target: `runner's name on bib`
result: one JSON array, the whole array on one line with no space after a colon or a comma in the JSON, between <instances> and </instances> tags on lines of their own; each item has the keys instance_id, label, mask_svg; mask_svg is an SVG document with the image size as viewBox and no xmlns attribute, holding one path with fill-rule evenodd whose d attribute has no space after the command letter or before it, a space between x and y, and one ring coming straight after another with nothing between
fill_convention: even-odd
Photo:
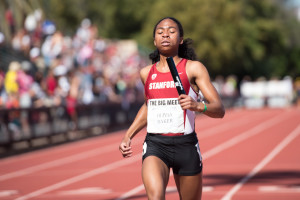
<instances>
[{"instance_id":1,"label":"runner's name on bib","mask_svg":"<svg viewBox=\"0 0 300 200\"><path fill-rule=\"evenodd\" d=\"M183 133L184 131L184 112L181 107L179 103L177 98L164 98L162 99L149 99L147 104L148 108L147 117L147 132L152 133Z\"/></svg>"}]
</instances>

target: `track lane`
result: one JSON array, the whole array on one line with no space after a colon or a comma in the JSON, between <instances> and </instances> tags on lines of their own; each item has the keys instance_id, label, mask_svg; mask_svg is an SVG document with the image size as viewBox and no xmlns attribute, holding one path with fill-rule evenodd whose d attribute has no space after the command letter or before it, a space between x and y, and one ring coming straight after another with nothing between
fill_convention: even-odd
<instances>
[{"instance_id":1,"label":"track lane","mask_svg":"<svg viewBox=\"0 0 300 200\"><path fill-rule=\"evenodd\" d=\"M41 176L43 175L37 175L37 177ZM54 170L54 173L57 173L57 171L55 172ZM49 173L48 171L47 173ZM51 179L53 179L52 177ZM136 142L136 139L135 140ZM119 152L118 153L119 155ZM65 166L64 165L64 167L65 167ZM77 165L77 167L78 167L78 166ZM50 171L50 173L51 173L51 172ZM39 183L40 185L40 182Z\"/></svg>"},{"instance_id":2,"label":"track lane","mask_svg":"<svg viewBox=\"0 0 300 200\"><path fill-rule=\"evenodd\" d=\"M141 186L140 171L141 157L137 161L127 165L122 166L122 170L118 169L111 170L104 173L96 174L92 176L62 187L44 193L32 199L48 198L57 199L73 199L72 192L68 194L68 191L77 191L76 199L100 199L108 199L120 197L135 188ZM286 113L281 110L255 111L244 110L240 111L236 111L228 112L223 121L216 120L216 122L206 117L199 116L196 126L200 126L197 130L199 138L203 137L200 142L201 150L203 154L207 151L223 143L232 137L233 132L235 136L239 134L239 131L235 132L236 129L241 129L245 130L254 125L263 118L268 118L273 117L279 113ZM112 134L117 137L109 142L115 142L117 145L116 150L107 151L104 155L99 155L98 159L104 157L108 156L112 157L121 155L120 154L117 149L119 143L124 133L124 132ZM76 161L64 164L42 170L43 173L55 174L59 174L59 168L72 167L77 167L79 161ZM139 153L144 136L143 134L139 134L133 141L135 152L134 156ZM170 178L170 182L168 190L167 199L176 199L177 195L176 190L174 190L175 185ZM88 147L82 149L82 153L95 149L100 142L98 140L94 145L81 145ZM145 199L145 191L143 190L133 195L136 199ZM66 157L75 152L76 154L76 145L68 144L72 147L73 151L67 150L69 154L65 154L62 156ZM82 173L100 166L91 164L90 168L86 168L81 171ZM18 181L20 177L28 181L28 175L12 178L13 181ZM80 160L81 163L85 161L86 164L96 162L91 159L86 159ZM210 168L208 161L215 157L215 155L205 162L206 168ZM231 122L240 122L238 123L233 123L232 129L227 124ZM0 183L0 191L3 187L1 186L7 182L4 181ZM102 135L101 140L102 144L106 143ZM216 192L216 188L212 188L215 193L219 193L219 188ZM203 194L210 194L209 188L207 186L208 191ZM242 121L249 117L249 122ZM229 137L225 137L220 140L218 139L226 135ZM116 183L115 180L119 178L121 180ZM111 191L109 195L103 193ZM264 117L260 118L258 117L262 114ZM221 151L219 155L223 155L223 151ZM14 160L14 164L19 163ZM81 190L79 189L86 188L86 190ZM37 172L34 172L30 175L33 175ZM37 159L42 157L44 156L39 156ZM94 159L98 157L95 155ZM225 193L220 191L223 195ZM0 160L0 166L2 164Z\"/></svg>"},{"instance_id":3,"label":"track lane","mask_svg":"<svg viewBox=\"0 0 300 200\"><path fill-rule=\"evenodd\" d=\"M245 199L275 199L273 200L284 199L294 200L299 199L300 193L299 179L300 171L300 160L298 156L300 140L300 112L298 112L292 120L282 122L280 127L274 131L272 137L272 142L277 139L277 144L273 146L274 148L265 157L244 179L241 183L245 182L236 194L232 199L241 199L241 195ZM253 191L251 196L249 195L249 191ZM248 193L248 197L244 196ZM267 145L270 145L270 141ZM257 194L254 197L253 194Z\"/></svg>"},{"instance_id":4,"label":"track lane","mask_svg":"<svg viewBox=\"0 0 300 200\"><path fill-rule=\"evenodd\" d=\"M300 114L298 113L288 111L288 117L287 117L268 127L260 133L236 145L229 149L222 151L222 154L216 156L211 159L206 160L207 165L205 176L206 184L214 187L219 192L208 193L204 195L205 199L220 199L233 187L237 184L253 170L272 150L276 145L282 141L287 134L295 128L299 123L294 120ZM258 196L253 196L258 192L256 191L248 190L240 192L243 194L238 193L239 195L237 199L263 199ZM251 198L246 197L250 194ZM259 185L259 182L254 183ZM279 117L283 115L282 113Z\"/></svg>"},{"instance_id":5,"label":"track lane","mask_svg":"<svg viewBox=\"0 0 300 200\"><path fill-rule=\"evenodd\" d=\"M236 195L235 194L239 192L244 185L251 179L259 173L268 163L272 161L273 158L277 156L285 147L297 137L300 135L300 125L286 137L266 156L245 176L236 184L223 196L221 200L241 199ZM244 199L251 199L254 197L244 197ZM255 199L259 198L259 194L258 196L257 194Z\"/></svg>"},{"instance_id":6,"label":"track lane","mask_svg":"<svg viewBox=\"0 0 300 200\"><path fill-rule=\"evenodd\" d=\"M98 153L101 154L109 148L113 150L114 146L118 147L124 131L119 131L107 135L103 135L99 140L92 138L85 140L50 148L45 150L41 150L34 152L1 160L0 165L0 181L28 174L40 170L62 165L66 163L69 163ZM201 124L202 131L208 128L210 130L201 135L209 137L213 133L220 133L220 129L221 130L225 128L223 126L210 119L200 115L197 122ZM144 139L145 135L145 130L144 130L134 138L133 143L140 143ZM231 120L231 118L235 117L235 114L241 114L238 112L232 112L233 114L228 117L223 120ZM106 144L110 144L109 146Z\"/></svg>"}]
</instances>

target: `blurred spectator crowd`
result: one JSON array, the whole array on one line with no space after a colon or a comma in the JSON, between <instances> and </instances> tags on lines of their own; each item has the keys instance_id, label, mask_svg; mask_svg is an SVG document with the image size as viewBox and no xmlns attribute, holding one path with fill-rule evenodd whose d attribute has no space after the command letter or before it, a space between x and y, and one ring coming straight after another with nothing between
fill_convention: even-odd
<instances>
[{"instance_id":1,"label":"blurred spectator crowd","mask_svg":"<svg viewBox=\"0 0 300 200\"><path fill-rule=\"evenodd\" d=\"M37 10L26 17L23 28L15 30L12 15L8 9L6 19L13 34L10 44L14 51L22 52L28 59L20 61L16 60L9 63L7 70L0 70L0 108L12 108L47 107L63 105L67 107L69 114L73 112L76 105L81 104L89 104L97 102L113 102L120 103L126 106L134 102L143 101L143 86L139 78L139 72L140 68L147 65L149 60L139 53L136 42L131 40L109 40L99 36L96 26L88 19L83 19L73 36L65 35L56 28L55 23L43 19L41 10ZM273 80L259 79L253 82L247 77L239 83L236 76L232 75L227 77L217 76L213 83L222 98L229 98L235 100L226 106L235 106L239 103L253 108L267 105L272 107L287 106L300 96L300 78L294 82L289 76L281 80ZM8 42L0 31L0 45ZM300 99L297 104L300 105Z\"/></svg>"},{"instance_id":2,"label":"blurred spectator crowd","mask_svg":"<svg viewBox=\"0 0 300 200\"><path fill-rule=\"evenodd\" d=\"M9 63L7 70L0 70L0 108L22 108L66 105L71 113L77 104L90 104L96 102L114 102L121 103L125 106L133 102L143 100L143 86L140 81L139 76L139 69L147 64L146 59L141 56L135 42L131 40L110 40L99 37L97 29L89 19L84 19L73 36L65 35L57 29L54 23L48 20L43 20L42 13L39 9L27 16L24 22L24 27L19 30L14 30L12 14L10 16L8 11L6 19L11 26L14 33L12 39L9 43L14 51L22 52L28 59L20 61L16 60ZM4 35L0 32L0 45L6 43Z\"/></svg>"}]
</instances>

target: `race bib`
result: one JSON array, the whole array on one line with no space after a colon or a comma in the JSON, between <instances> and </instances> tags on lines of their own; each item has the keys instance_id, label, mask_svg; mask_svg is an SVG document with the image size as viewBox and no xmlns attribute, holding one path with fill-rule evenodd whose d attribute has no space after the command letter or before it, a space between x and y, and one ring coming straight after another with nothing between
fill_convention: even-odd
<instances>
[{"instance_id":1,"label":"race bib","mask_svg":"<svg viewBox=\"0 0 300 200\"><path fill-rule=\"evenodd\" d=\"M184 112L181 107L179 103L177 98L165 98L163 99L149 99L147 104L148 108L147 117L147 132L152 133L183 133L184 131Z\"/></svg>"}]
</instances>

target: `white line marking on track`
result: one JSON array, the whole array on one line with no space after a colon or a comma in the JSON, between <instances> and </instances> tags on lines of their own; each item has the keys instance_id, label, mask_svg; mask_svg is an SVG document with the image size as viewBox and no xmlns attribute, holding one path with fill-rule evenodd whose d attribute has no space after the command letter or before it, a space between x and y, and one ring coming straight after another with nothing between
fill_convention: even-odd
<instances>
[{"instance_id":1,"label":"white line marking on track","mask_svg":"<svg viewBox=\"0 0 300 200\"><path fill-rule=\"evenodd\" d=\"M142 184L138 186L122 195L122 196L114 200L124 200L133 196L139 193L140 192L145 190L143 184ZM169 186L166 188L166 192L173 192L177 191L177 190L176 186ZM209 192L213 191L213 187L209 186L204 186L202 189L203 192Z\"/></svg>"},{"instance_id":2,"label":"white line marking on track","mask_svg":"<svg viewBox=\"0 0 300 200\"><path fill-rule=\"evenodd\" d=\"M59 192L59 195L70 196L77 195L75 196L80 195L99 195L108 194L112 193L112 191L111 189L107 189L99 187L89 187L87 188L80 188L75 190L71 190Z\"/></svg>"},{"instance_id":3,"label":"white line marking on track","mask_svg":"<svg viewBox=\"0 0 300 200\"><path fill-rule=\"evenodd\" d=\"M214 187L210 186L204 186L202 189L203 192L210 192L214 190Z\"/></svg>"},{"instance_id":4,"label":"white line marking on track","mask_svg":"<svg viewBox=\"0 0 300 200\"><path fill-rule=\"evenodd\" d=\"M300 125L295 129L276 146L260 163L254 167L252 171L235 185L232 189L223 196L221 200L230 200L235 193L250 179L254 176L267 164L279 153L291 142L300 134Z\"/></svg>"},{"instance_id":5,"label":"white line marking on track","mask_svg":"<svg viewBox=\"0 0 300 200\"><path fill-rule=\"evenodd\" d=\"M279 186L271 185L269 186L261 186L257 189L261 192L270 192L275 193L273 192L280 193L299 193L300 191L300 186L289 186L291 187L283 186Z\"/></svg>"},{"instance_id":6,"label":"white line marking on track","mask_svg":"<svg viewBox=\"0 0 300 200\"><path fill-rule=\"evenodd\" d=\"M123 200L128 198L138 193L143 190L144 190L144 185L142 184L125 193L120 197L114 200ZM174 176L173 175L173 171L171 169L170 173L170 177Z\"/></svg>"},{"instance_id":7,"label":"white line marking on track","mask_svg":"<svg viewBox=\"0 0 300 200\"><path fill-rule=\"evenodd\" d=\"M114 200L123 200L128 198L138 193L139 193L139 192L144 190L144 185L142 184L125 193L123 195L116 199Z\"/></svg>"},{"instance_id":8,"label":"white line marking on track","mask_svg":"<svg viewBox=\"0 0 300 200\"><path fill-rule=\"evenodd\" d=\"M54 190L74 183L94 176L121 167L135 162L141 159L142 154L140 153L130 158L119 160L107 165L103 166L100 167L87 172L73 177L57 183L40 189L20 197L15 200L24 200L32 198Z\"/></svg>"},{"instance_id":9,"label":"white line marking on track","mask_svg":"<svg viewBox=\"0 0 300 200\"><path fill-rule=\"evenodd\" d=\"M89 157L94 156L111 151L116 149L118 145L119 144L112 144L114 145L109 145L105 147L102 147L85 152L82 152L78 154L66 157L48 162L37 165L23 169L9 173L0 176L0 181L4 181L13 178L24 175L27 175L31 173L49 168L54 167L61 165L88 158Z\"/></svg>"},{"instance_id":10,"label":"white line marking on track","mask_svg":"<svg viewBox=\"0 0 300 200\"><path fill-rule=\"evenodd\" d=\"M33 151L28 154L23 154L15 155L11 157L2 158L1 160L1 164L11 164L15 162L19 162L20 160L24 161L28 159L39 159L39 158L44 156L44 153L49 151L48 147L44 149L42 149L35 151ZM65 149L69 149L70 147L75 146L76 148L90 146L91 141L93 143L95 139L95 137L90 137L92 138L87 138L84 140L79 140L75 142L69 143L67 143L63 145L59 145L52 148L51 149L51 153L58 153L65 150ZM117 134L123 131L117 131L116 132L112 132L109 134ZM104 137L104 138L109 135L103 135L100 137Z\"/></svg>"},{"instance_id":11,"label":"white line marking on track","mask_svg":"<svg viewBox=\"0 0 300 200\"><path fill-rule=\"evenodd\" d=\"M70 163L98 155L112 151L117 150L119 143L116 143L102 147L97 148L89 151L82 152L78 154L66 157L48 162L46 162L41 164L26 168L16 171L2 175L0 175L0 181L3 181L17 177L25 175L50 168L52 167L56 167L61 165ZM139 141L144 138L139 138L138 141Z\"/></svg>"},{"instance_id":12,"label":"white line marking on track","mask_svg":"<svg viewBox=\"0 0 300 200\"><path fill-rule=\"evenodd\" d=\"M199 140L216 135L217 134L221 134L225 132L227 130L229 130L235 127L238 127L243 125L249 123L249 120L244 117L243 118L236 120L235 123L227 123L216 126L214 126L205 130L202 130L198 137Z\"/></svg>"},{"instance_id":13,"label":"white line marking on track","mask_svg":"<svg viewBox=\"0 0 300 200\"><path fill-rule=\"evenodd\" d=\"M202 155L204 160L214 155L219 153L224 150L229 148L240 142L245 140L257 134L262 132L264 130L283 120L286 116L289 116L286 113L285 115L281 115L274 117L267 121L255 126L255 127L238 135L239 136L234 137L227 141L206 152Z\"/></svg>"},{"instance_id":14,"label":"white line marking on track","mask_svg":"<svg viewBox=\"0 0 300 200\"><path fill-rule=\"evenodd\" d=\"M17 195L19 192L16 190L0 190L0 197L8 197L13 195Z\"/></svg>"}]
</instances>

